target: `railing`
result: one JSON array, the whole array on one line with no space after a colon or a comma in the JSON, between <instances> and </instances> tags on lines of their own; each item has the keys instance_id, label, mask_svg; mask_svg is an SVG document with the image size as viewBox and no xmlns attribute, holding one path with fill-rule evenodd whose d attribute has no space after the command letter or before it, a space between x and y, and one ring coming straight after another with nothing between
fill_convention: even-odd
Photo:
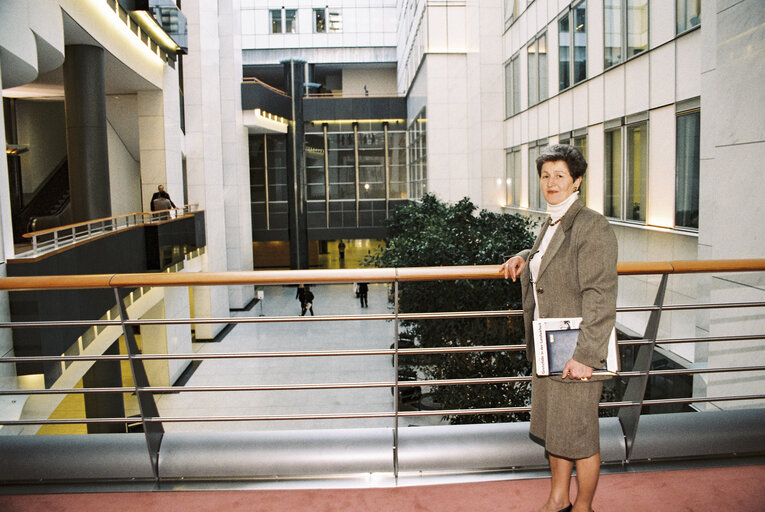
<instances>
[{"instance_id":1,"label":"railing","mask_svg":"<svg viewBox=\"0 0 765 512\"><path fill-rule=\"evenodd\" d=\"M304 98L310 99L315 98L395 98L404 97L407 95L396 92L392 93L349 93L341 91L337 92L312 92L304 94Z\"/></svg>"},{"instance_id":2,"label":"railing","mask_svg":"<svg viewBox=\"0 0 765 512\"><path fill-rule=\"evenodd\" d=\"M90 239L123 229L131 228L141 225L168 221L196 211L198 204L190 204L161 211L145 212L137 212L110 217L98 219L27 233L22 236L31 240L32 248L28 250L15 255L15 258L34 258L75 244Z\"/></svg>"},{"instance_id":3,"label":"railing","mask_svg":"<svg viewBox=\"0 0 765 512\"><path fill-rule=\"evenodd\" d=\"M74 276L14 277L0 279L0 290L112 288L120 318L91 321L0 323L0 328L44 328L87 325L121 328L126 340L128 355L86 355L7 357L0 359L0 364L99 361L128 361L136 384L130 387L1 390L0 396L135 393L141 410L138 418L38 418L0 421L4 426L141 423L149 457L95 474L94 478L194 478L253 477L387 471L397 476L402 471L468 471L545 465L541 450L530 448L525 424L512 424L398 428L402 418L527 412L529 406L470 409L400 411L399 394L408 387L529 382L531 377L522 375L482 378L399 381L399 356L495 351L523 351L525 345L423 348L400 348L398 323L405 320L521 316L520 310L419 313L400 313L397 300L399 283L418 281L502 279L500 266L490 266L161 274L125 274ZM666 305L664 299L668 276L680 274L765 271L765 259L619 263L620 276L657 275L661 277L654 304L617 308L620 313L650 312L643 338L620 342L620 346L637 346L634 368L619 373L628 383L622 400L600 404L606 408L618 408L618 418L601 418L602 460L621 463L659 457L765 453L765 409L660 415L646 419L638 437L641 409L646 405L765 400L762 388L746 394L645 400L647 379L657 376L765 372L765 366L755 363L744 366L651 370L651 361L656 344L710 343L765 339L765 332L698 338L657 339L659 321L663 311L706 310L765 307L765 302L736 302ZM393 311L387 314L149 319L130 319L118 289L144 287L319 284L363 282L393 284ZM139 352L133 331L139 326L190 324L227 324L313 322L390 320L395 322L391 349L323 350L157 354ZM327 357L392 356L395 378L384 381L243 385L151 386L143 364L150 361ZM245 414L230 416L198 415L160 415L155 398L158 393L359 389L392 388L393 410L283 415ZM394 423L391 429L346 429L327 431L244 433L208 432L188 433L166 432L164 427L173 424L351 419L388 418ZM0 481L34 478L76 478L71 469L52 476L50 467L35 466L26 472L13 467L14 461L27 468L31 454L40 453L39 465L56 463L47 454L54 440L40 441L37 436L0 436L0 453L8 463ZM141 450L133 434L110 434L107 441L98 436L61 436L74 457L83 450ZM715 429L727 426L724 440L716 436ZM80 475L94 472L89 466Z\"/></svg>"}]
</instances>

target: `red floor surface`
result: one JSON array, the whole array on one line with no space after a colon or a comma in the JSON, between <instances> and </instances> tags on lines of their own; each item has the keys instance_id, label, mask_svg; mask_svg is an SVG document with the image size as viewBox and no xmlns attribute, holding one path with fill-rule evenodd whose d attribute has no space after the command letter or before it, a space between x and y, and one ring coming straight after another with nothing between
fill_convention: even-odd
<instances>
[{"instance_id":1,"label":"red floor surface","mask_svg":"<svg viewBox=\"0 0 765 512\"><path fill-rule=\"evenodd\" d=\"M110 512L114 511L149 512L211 511L244 512L353 512L362 511L385 512L442 512L461 511L472 512L531 511L545 499L549 488L549 479L534 479L443 485L403 486L392 488L291 490L193 491L16 495L0 495L0 511ZM596 512L625 511L673 512L680 511L716 511L765 512L765 466L740 466L735 467L602 475L595 502Z\"/></svg>"}]
</instances>

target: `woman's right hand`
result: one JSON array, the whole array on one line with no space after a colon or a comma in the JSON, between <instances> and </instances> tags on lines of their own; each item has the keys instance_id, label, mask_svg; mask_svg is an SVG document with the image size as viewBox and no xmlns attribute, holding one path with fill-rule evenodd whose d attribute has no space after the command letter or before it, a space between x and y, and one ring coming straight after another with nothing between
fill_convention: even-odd
<instances>
[{"instance_id":1,"label":"woman's right hand","mask_svg":"<svg viewBox=\"0 0 765 512\"><path fill-rule=\"evenodd\" d=\"M514 283L519 276L526 262L522 257L518 256L513 256L506 261L502 266L503 271L505 279L511 278Z\"/></svg>"}]
</instances>

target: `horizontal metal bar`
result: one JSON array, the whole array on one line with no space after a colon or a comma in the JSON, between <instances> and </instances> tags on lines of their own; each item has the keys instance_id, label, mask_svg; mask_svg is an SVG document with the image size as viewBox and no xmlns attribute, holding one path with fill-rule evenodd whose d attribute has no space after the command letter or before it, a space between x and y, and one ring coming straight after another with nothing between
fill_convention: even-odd
<instances>
[{"instance_id":1,"label":"horizontal metal bar","mask_svg":"<svg viewBox=\"0 0 765 512\"><path fill-rule=\"evenodd\" d=\"M496 384L520 382L527 382L531 381L531 376L504 376L495 377L456 379L409 380L374 382L326 383L300 384L246 385L224 386L179 386L123 387L89 388L20 389L12 390L0 390L0 396L7 395L40 395L116 393L149 392L164 393L199 392L264 391L307 390L326 389L355 389L393 387L397 385L401 387ZM745 366L741 367L654 370L648 372L648 376L683 375L689 375L707 373L720 373L765 371L765 366ZM631 371L617 373L617 377L636 377L645 375L645 372Z\"/></svg>"},{"instance_id":2,"label":"horizontal metal bar","mask_svg":"<svg viewBox=\"0 0 765 512\"><path fill-rule=\"evenodd\" d=\"M0 425L61 425L103 423L136 423L140 421L168 423L186 423L264 421L280 421L303 420L335 419L384 418L395 418L396 412L371 412L367 413L279 415L224 416L168 417L125 418L90 418L42 420L29 419L25 420L0 420ZM398 417L404 417L470 415L487 414L506 414L530 411L530 406L518 407L428 410L420 411L398 411ZM742 395L719 397L705 397L645 400L642 405L686 404L708 402L751 400L765 400L765 394L758 395ZM602 402L598 405L602 408L613 408L640 405L639 402Z\"/></svg>"},{"instance_id":3,"label":"horizontal metal bar","mask_svg":"<svg viewBox=\"0 0 765 512\"><path fill-rule=\"evenodd\" d=\"M233 324L336 321L411 320L435 319L511 317L522 316L522 310L492 310L490 311L461 311L418 313L348 315L286 316L244 317L192 318L154 319L136 319L126 320L123 324L136 326L145 325L223 324ZM118 320L99 320L77 320L22 322L0 322L0 328L39 328L93 326L121 326L122 322ZM661 308L665 311L752 307L765 307L765 302L747 302L743 303L729 303L668 305ZM657 306L626 306L617 308L617 312L643 312L657 310Z\"/></svg>"},{"instance_id":4,"label":"horizontal metal bar","mask_svg":"<svg viewBox=\"0 0 765 512\"><path fill-rule=\"evenodd\" d=\"M142 354L133 356L134 359L147 360L189 360L266 358L358 356L385 355L395 355L396 349L345 350L339 351L298 351L276 352L226 353L213 353L205 354L191 353L169 354ZM525 345L489 345L485 346L399 349L398 355L424 355L454 353L518 351L525 350ZM125 361L131 358L126 355L89 355L67 356L19 356L0 358L0 363L68 362L114 360Z\"/></svg>"}]
</instances>

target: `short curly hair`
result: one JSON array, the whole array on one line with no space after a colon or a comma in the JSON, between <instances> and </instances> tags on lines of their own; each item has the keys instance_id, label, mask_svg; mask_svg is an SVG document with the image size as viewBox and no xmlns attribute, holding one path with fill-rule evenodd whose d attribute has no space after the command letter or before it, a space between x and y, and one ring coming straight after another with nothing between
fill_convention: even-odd
<instances>
[{"instance_id":1,"label":"short curly hair","mask_svg":"<svg viewBox=\"0 0 765 512\"><path fill-rule=\"evenodd\" d=\"M562 161L566 163L570 174L573 180L584 176L588 165L581 152L576 148L570 145L562 144L556 144L545 147L535 161L538 173L541 176L542 165L546 162Z\"/></svg>"}]
</instances>

